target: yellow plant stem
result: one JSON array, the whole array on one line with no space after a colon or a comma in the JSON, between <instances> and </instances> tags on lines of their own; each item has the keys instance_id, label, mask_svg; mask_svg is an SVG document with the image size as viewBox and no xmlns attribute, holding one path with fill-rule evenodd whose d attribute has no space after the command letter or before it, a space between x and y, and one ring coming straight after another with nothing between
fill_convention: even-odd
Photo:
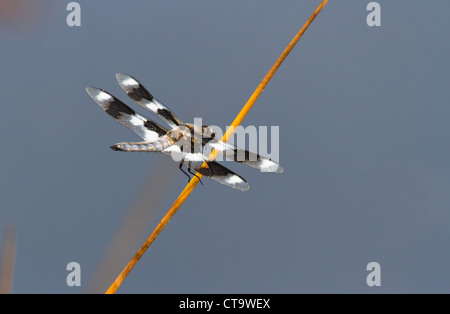
<instances>
[{"instance_id":1,"label":"yellow plant stem","mask_svg":"<svg viewBox=\"0 0 450 314\"><path fill-rule=\"evenodd\" d=\"M172 205L151 234L142 246L133 257L106 292L106 294L114 294L120 286L126 277L163 229L197 185L202 176L199 172L195 178L195 175ZM227 130L223 137L223 141L228 141L231 136L234 132L236 127L240 125L247 114L282 63L306 30L328 1L329 0L323 0L322 2L304 25L295 36L277 60L248 100L231 125ZM210 157L214 160L217 156L218 152L213 151Z\"/></svg>"}]
</instances>

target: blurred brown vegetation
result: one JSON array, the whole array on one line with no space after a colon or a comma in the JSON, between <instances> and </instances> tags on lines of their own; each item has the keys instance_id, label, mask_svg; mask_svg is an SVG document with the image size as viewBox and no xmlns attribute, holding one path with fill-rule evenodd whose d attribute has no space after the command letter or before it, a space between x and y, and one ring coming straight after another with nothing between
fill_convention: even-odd
<instances>
[{"instance_id":1,"label":"blurred brown vegetation","mask_svg":"<svg viewBox=\"0 0 450 314\"><path fill-rule=\"evenodd\" d=\"M28 30L34 28L41 19L42 16L44 4L42 0L0 0L0 27L15 30Z\"/></svg>"}]
</instances>

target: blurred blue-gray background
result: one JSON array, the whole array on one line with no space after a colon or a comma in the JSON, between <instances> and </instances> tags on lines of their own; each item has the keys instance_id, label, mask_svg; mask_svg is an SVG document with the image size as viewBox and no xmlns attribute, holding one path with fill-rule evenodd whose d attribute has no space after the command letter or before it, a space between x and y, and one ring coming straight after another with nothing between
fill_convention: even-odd
<instances>
[{"instance_id":1,"label":"blurred blue-gray background","mask_svg":"<svg viewBox=\"0 0 450 314\"><path fill-rule=\"evenodd\" d=\"M377 293L449 292L450 236L449 54L450 2L443 0L381 1L381 27L369 27L366 23L368 1L345 0L329 2L293 50L250 112L242 125L280 126L280 160L286 171L282 174L267 174L236 164L225 164L249 180L250 191L241 193L204 178L205 185L199 185L123 283L119 293ZM206 124L228 126L287 44L321 1L226 0L158 1L81 1L81 27L67 27L67 1L2 1L0 7L0 141L0 238L7 225L16 225L17 239L13 293L69 293L104 292L187 183L186 178L166 156L116 153L108 148L112 143L139 140L134 134L105 115L83 90L87 86L102 87L150 118L154 118L130 101L115 81L115 72L132 74L187 123L200 116ZM82 270L82 287L66 286L66 264L78 261ZM378 261L382 271L382 287L368 287L366 265ZM126 243L120 241L133 232L134 238ZM130 208L147 217L130 214Z\"/></svg>"}]
</instances>

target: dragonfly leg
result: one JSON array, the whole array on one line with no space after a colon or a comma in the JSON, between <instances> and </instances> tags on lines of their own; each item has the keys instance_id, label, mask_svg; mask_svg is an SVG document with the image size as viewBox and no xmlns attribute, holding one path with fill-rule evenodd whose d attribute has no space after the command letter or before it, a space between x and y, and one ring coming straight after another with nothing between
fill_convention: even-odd
<instances>
[{"instance_id":1,"label":"dragonfly leg","mask_svg":"<svg viewBox=\"0 0 450 314\"><path fill-rule=\"evenodd\" d=\"M203 185L203 183L200 178L199 176L192 172L190 168L187 168L189 173L198 178L200 183Z\"/></svg>"},{"instance_id":2,"label":"dragonfly leg","mask_svg":"<svg viewBox=\"0 0 450 314\"><path fill-rule=\"evenodd\" d=\"M179 168L188 178L188 182L190 182L191 178L182 168L183 164L181 163L179 164Z\"/></svg>"}]
</instances>

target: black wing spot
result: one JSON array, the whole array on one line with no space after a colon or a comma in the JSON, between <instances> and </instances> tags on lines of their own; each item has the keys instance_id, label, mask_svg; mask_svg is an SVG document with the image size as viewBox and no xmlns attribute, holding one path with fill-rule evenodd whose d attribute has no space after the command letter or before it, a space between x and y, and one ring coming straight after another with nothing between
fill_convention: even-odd
<instances>
[{"instance_id":1,"label":"black wing spot","mask_svg":"<svg viewBox=\"0 0 450 314\"><path fill-rule=\"evenodd\" d=\"M234 149L233 160L234 161L239 161L243 162L244 161L248 161L250 157L250 152L246 150L242 150Z\"/></svg>"},{"instance_id":2,"label":"black wing spot","mask_svg":"<svg viewBox=\"0 0 450 314\"><path fill-rule=\"evenodd\" d=\"M206 137L202 137L202 144L205 145L214 139L215 138Z\"/></svg>"},{"instance_id":3,"label":"black wing spot","mask_svg":"<svg viewBox=\"0 0 450 314\"><path fill-rule=\"evenodd\" d=\"M196 170L203 175L208 176L226 176L230 174L231 174L235 175L236 174L227 168L214 161L207 161L206 164L207 164L207 168L200 168Z\"/></svg>"},{"instance_id":4,"label":"black wing spot","mask_svg":"<svg viewBox=\"0 0 450 314\"><path fill-rule=\"evenodd\" d=\"M138 102L142 100L142 99L146 99L152 101L154 97L153 97L147 89L141 85L139 85L139 87L133 89L132 91L128 92L129 97Z\"/></svg>"},{"instance_id":5,"label":"black wing spot","mask_svg":"<svg viewBox=\"0 0 450 314\"><path fill-rule=\"evenodd\" d=\"M146 120L144 123L144 127L145 127L151 131L157 132L159 135L160 136L165 135L168 131L168 130L159 125L154 122L150 120Z\"/></svg>"},{"instance_id":6,"label":"black wing spot","mask_svg":"<svg viewBox=\"0 0 450 314\"><path fill-rule=\"evenodd\" d=\"M116 119L120 119L123 113L124 114L131 115L135 115L136 113L133 109L129 107L120 101L116 99L113 100L115 101L110 102L105 110L107 113Z\"/></svg>"},{"instance_id":7,"label":"black wing spot","mask_svg":"<svg viewBox=\"0 0 450 314\"><path fill-rule=\"evenodd\" d=\"M235 148L233 152L233 161L239 162L252 161L259 161L261 158L260 154L252 153L249 151Z\"/></svg>"},{"instance_id":8,"label":"black wing spot","mask_svg":"<svg viewBox=\"0 0 450 314\"><path fill-rule=\"evenodd\" d=\"M166 109L158 109L157 112L157 114L163 117L167 120L172 122L177 126L181 124L177 117L170 111Z\"/></svg>"}]
</instances>

